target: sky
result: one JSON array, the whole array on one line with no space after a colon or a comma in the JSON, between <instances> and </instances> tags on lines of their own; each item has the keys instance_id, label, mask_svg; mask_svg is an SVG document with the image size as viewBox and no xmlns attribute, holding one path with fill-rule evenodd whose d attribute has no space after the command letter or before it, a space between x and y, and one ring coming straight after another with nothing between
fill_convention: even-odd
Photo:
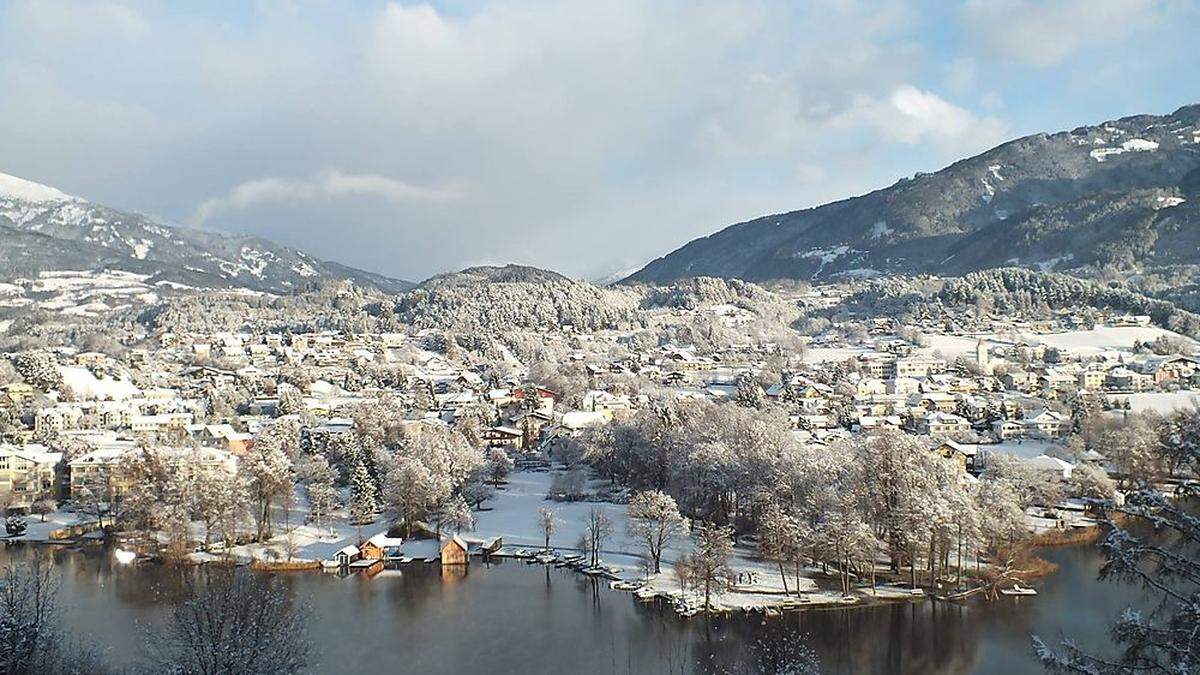
<instances>
[{"instance_id":1,"label":"sky","mask_svg":"<svg viewBox=\"0 0 1200 675\"><path fill-rule=\"evenodd\" d=\"M811 0L449 0L425 2L358 0L211 0L199 4L160 0L0 0L0 170L114 207L151 214L172 223L265 237L346 264L410 280L478 264L523 263L590 280L633 269L695 238L757 216L804 208L884 187L917 171L932 171L1022 134L1068 129L1130 114L1165 113L1200 100L1200 0Z\"/></svg>"}]
</instances>

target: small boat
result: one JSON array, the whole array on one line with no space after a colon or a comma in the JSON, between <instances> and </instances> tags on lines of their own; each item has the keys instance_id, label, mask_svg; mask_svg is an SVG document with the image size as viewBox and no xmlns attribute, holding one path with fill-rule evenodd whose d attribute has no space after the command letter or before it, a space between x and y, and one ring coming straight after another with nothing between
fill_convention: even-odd
<instances>
[{"instance_id":1,"label":"small boat","mask_svg":"<svg viewBox=\"0 0 1200 675\"><path fill-rule=\"evenodd\" d=\"M635 580L626 581L618 580L613 580L609 587L615 590L635 591L641 588L645 585L645 581Z\"/></svg>"},{"instance_id":2,"label":"small boat","mask_svg":"<svg viewBox=\"0 0 1200 675\"><path fill-rule=\"evenodd\" d=\"M851 604L856 604L859 600L859 598L855 596L847 594L840 597L837 601L840 604L848 605Z\"/></svg>"},{"instance_id":3,"label":"small boat","mask_svg":"<svg viewBox=\"0 0 1200 675\"><path fill-rule=\"evenodd\" d=\"M533 553L527 549L519 549L513 552L513 556L520 559L527 559L532 557Z\"/></svg>"},{"instance_id":4,"label":"small boat","mask_svg":"<svg viewBox=\"0 0 1200 675\"><path fill-rule=\"evenodd\" d=\"M1009 596L1030 596L1037 595L1037 590L1029 587L1023 587L1017 584L1010 588L1001 589L999 593Z\"/></svg>"},{"instance_id":5,"label":"small boat","mask_svg":"<svg viewBox=\"0 0 1200 675\"><path fill-rule=\"evenodd\" d=\"M658 592L649 587L643 587L634 591L633 594L636 599L640 601L646 602L653 601L658 596Z\"/></svg>"}]
</instances>

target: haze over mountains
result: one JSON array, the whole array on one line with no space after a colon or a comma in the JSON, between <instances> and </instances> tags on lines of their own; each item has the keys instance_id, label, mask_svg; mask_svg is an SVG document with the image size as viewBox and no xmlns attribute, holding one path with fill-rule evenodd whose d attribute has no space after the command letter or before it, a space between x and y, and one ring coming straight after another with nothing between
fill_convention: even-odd
<instances>
[{"instance_id":1,"label":"haze over mountains","mask_svg":"<svg viewBox=\"0 0 1200 675\"><path fill-rule=\"evenodd\" d=\"M920 174L871 193L814 208L757 218L693 241L628 277L626 281L659 283L685 277L708 276L760 281L780 278L826 280L837 277L925 273L952 275L1008 265L1062 271L1088 266L1121 268L1200 263L1200 105L1191 105L1164 116L1140 115L1064 132L1020 138L931 174Z\"/></svg>"},{"instance_id":2,"label":"haze over mountains","mask_svg":"<svg viewBox=\"0 0 1200 675\"><path fill-rule=\"evenodd\" d=\"M0 173L0 269L4 278L32 276L47 270L97 271L107 269L149 275L148 283L163 281L203 288L237 288L278 293L291 292L318 278L346 279L394 293L411 287L411 283L321 260L303 252L256 237L234 236L165 224L143 215L121 211L65 194L57 189Z\"/></svg>"},{"instance_id":3,"label":"haze over mountains","mask_svg":"<svg viewBox=\"0 0 1200 675\"><path fill-rule=\"evenodd\" d=\"M1140 115L1057 133L1023 137L935 172L904 179L887 188L814 208L757 218L693 241L625 278L626 282L664 283L700 275L760 282L776 279L828 280L894 274L959 275L983 269L1017 266L1043 271L1152 268L1200 264L1200 105L1191 105L1164 116ZM0 173L0 276L11 279L50 270L121 270L148 276L148 284L163 281L203 288L240 288L286 294L320 278L346 279L387 292L409 291L414 284L327 261L257 237L235 236L163 224L151 218L95 204L16 177ZM443 286L448 279L442 274L426 283Z\"/></svg>"}]
</instances>

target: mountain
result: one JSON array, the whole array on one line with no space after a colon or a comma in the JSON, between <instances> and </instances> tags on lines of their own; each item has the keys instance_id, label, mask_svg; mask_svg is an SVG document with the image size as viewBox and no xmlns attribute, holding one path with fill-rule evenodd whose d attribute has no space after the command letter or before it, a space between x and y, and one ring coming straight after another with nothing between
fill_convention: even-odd
<instances>
[{"instance_id":1,"label":"mountain","mask_svg":"<svg viewBox=\"0 0 1200 675\"><path fill-rule=\"evenodd\" d=\"M864 195L816 207L743 222L691 242L628 277L625 281L660 283L683 277L710 276L759 281L784 278L812 280L893 273L954 275L1006 265L1048 270L1111 266L1119 268L1200 263L1200 105L1192 105L1165 116L1140 115L1053 134L1038 134L1018 139L930 174L920 174Z\"/></svg>"},{"instance_id":2,"label":"mountain","mask_svg":"<svg viewBox=\"0 0 1200 675\"><path fill-rule=\"evenodd\" d=\"M317 259L302 252L257 237L233 236L165 224L143 215L120 211L62 193L57 189L0 173L0 277L31 277L48 270L94 270L113 269L149 275L152 281L167 281L196 287L237 288L285 294L319 278L340 279L394 293L412 288L411 283Z\"/></svg>"}]
</instances>

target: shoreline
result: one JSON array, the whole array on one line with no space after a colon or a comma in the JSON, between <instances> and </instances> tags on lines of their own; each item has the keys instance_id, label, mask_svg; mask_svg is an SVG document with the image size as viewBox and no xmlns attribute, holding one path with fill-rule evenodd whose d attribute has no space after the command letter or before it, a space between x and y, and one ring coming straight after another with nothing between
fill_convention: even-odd
<instances>
[{"instance_id":1,"label":"shoreline","mask_svg":"<svg viewBox=\"0 0 1200 675\"><path fill-rule=\"evenodd\" d=\"M945 602L960 603L995 590L988 584L932 592L922 585L915 588L897 582L855 587L846 595L837 590L818 588L813 577L800 577L814 582L809 590L784 592L765 585L737 586L712 596L710 609L704 610L702 592L680 590L676 581L666 572L646 578L622 576L623 568L601 562L597 569L561 564L567 549L554 549L551 554L541 550L532 551L506 546L491 554L470 554L477 564L524 563L529 566L560 568L574 573L575 577L591 579L613 591L628 593L635 602L654 604L682 618L689 618L698 614L722 615L759 613L770 619L791 612L864 609L899 603ZM246 568L258 573L284 574L334 571L313 560L272 561L221 557L206 553L201 560L191 553L181 557L140 555L122 564L191 567ZM34 546L57 547L69 553L85 553L89 550L111 548L114 552L121 550L116 542L92 538L73 540L40 540L21 537L0 539L7 546ZM361 574L370 580L381 572L399 570L411 566L429 567L440 564L436 559L407 558L379 565L373 572L340 569L347 577ZM1055 574L1058 566L1035 555L1032 561L1046 565L1035 570L1022 569L1011 574L1025 582ZM1036 545L1030 548L1082 546L1098 537L1092 534L1091 539ZM553 559L538 559L549 554Z\"/></svg>"}]
</instances>

